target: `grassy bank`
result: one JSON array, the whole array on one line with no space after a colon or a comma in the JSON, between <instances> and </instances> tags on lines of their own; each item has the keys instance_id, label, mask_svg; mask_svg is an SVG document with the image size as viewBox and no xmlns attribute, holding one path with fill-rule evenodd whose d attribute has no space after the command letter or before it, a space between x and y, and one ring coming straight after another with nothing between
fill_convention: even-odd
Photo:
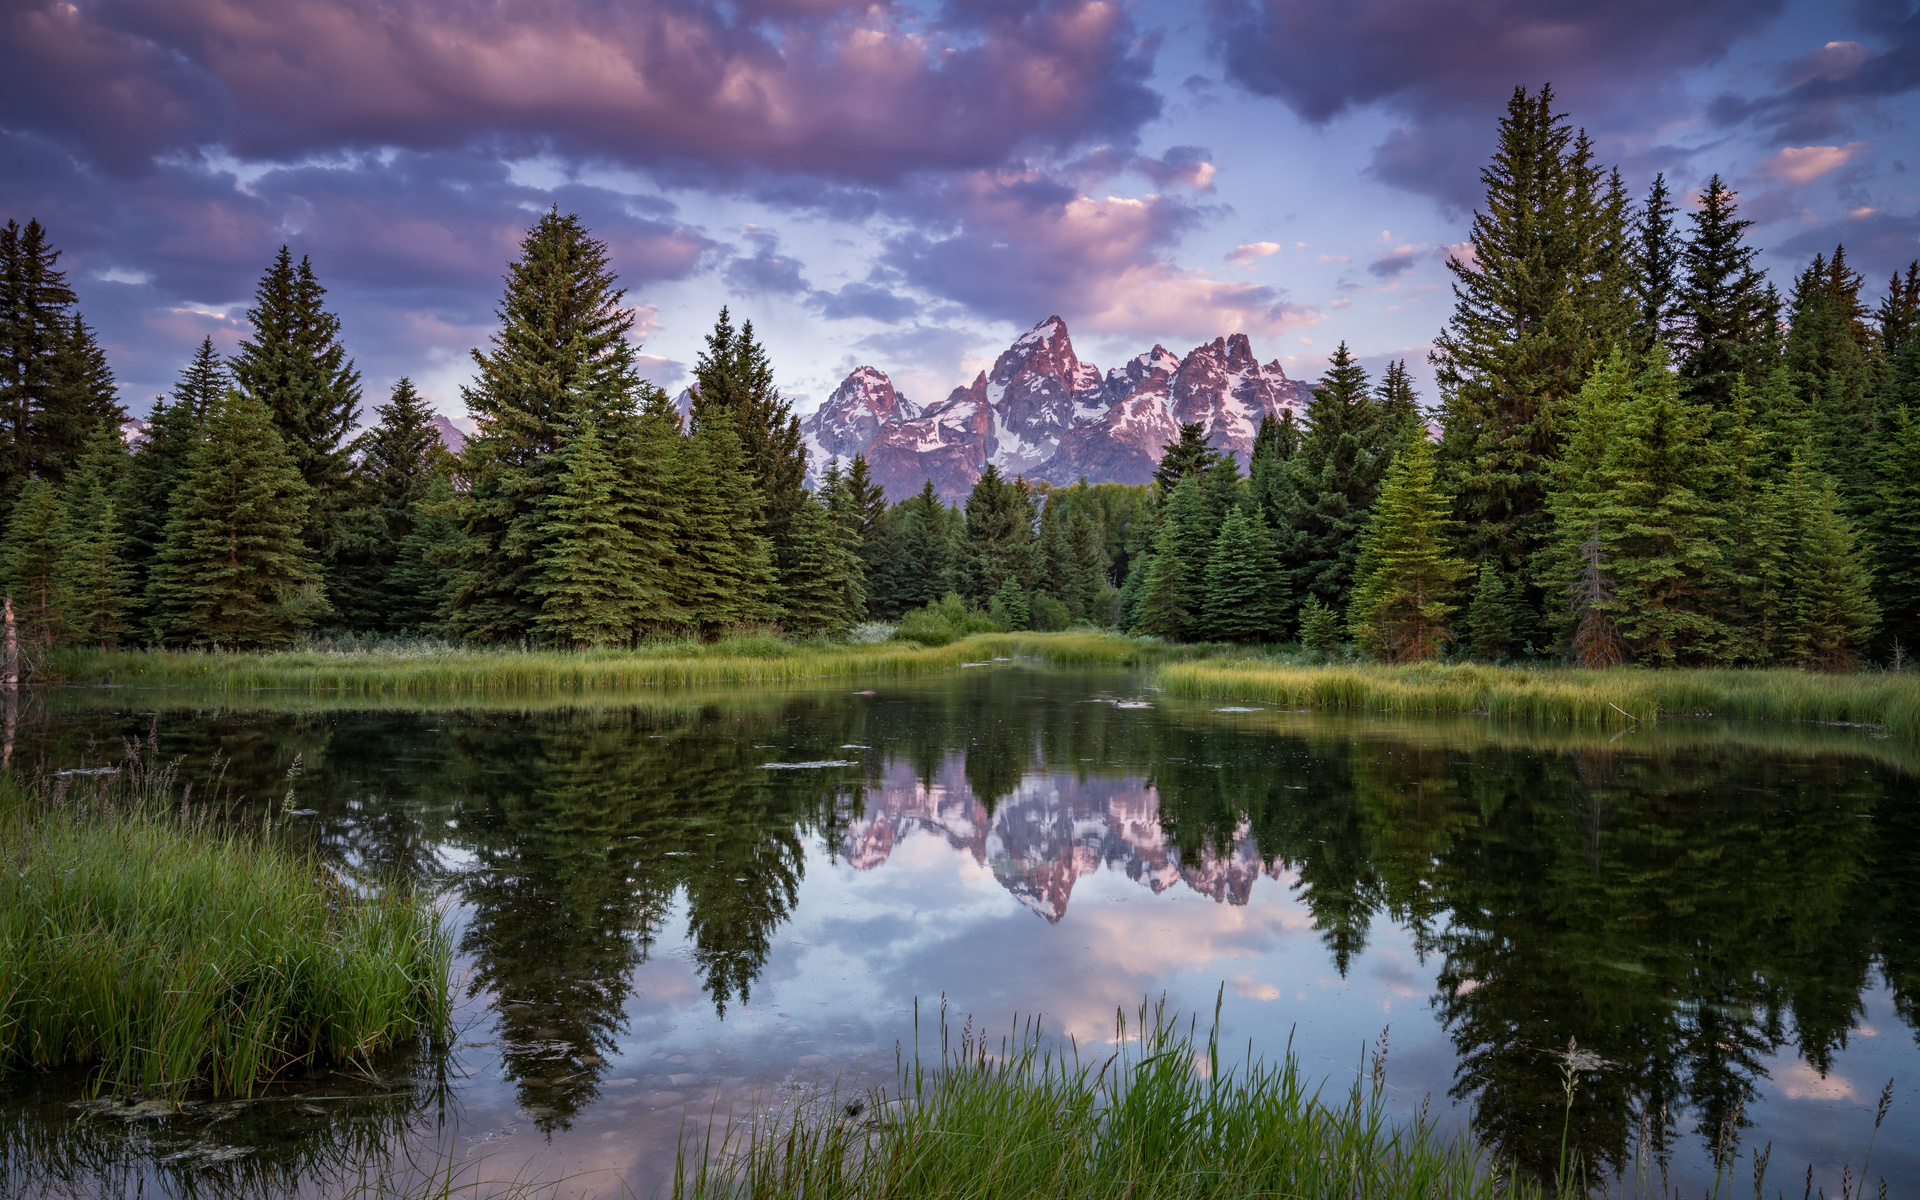
<instances>
[{"instance_id":1,"label":"grassy bank","mask_svg":"<svg viewBox=\"0 0 1920 1200\"><path fill-rule=\"evenodd\" d=\"M673 1191L677 1200L915 1200L922 1197L993 1196L1008 1200L1116 1197L1338 1196L1360 1198L1475 1198L1509 1194L1470 1141L1440 1136L1423 1117L1397 1124L1385 1113L1384 1060L1376 1057L1369 1079L1329 1102L1308 1084L1293 1056L1274 1067L1252 1059L1224 1062L1216 1031L1202 1043L1158 1011L1119 1031L1119 1050L1081 1059L1046 1052L1031 1027L990 1052L984 1040L962 1034L929 1070L916 1060L902 1068L895 1097L837 1097L684 1147Z\"/></svg>"},{"instance_id":2,"label":"grassy bank","mask_svg":"<svg viewBox=\"0 0 1920 1200\"><path fill-rule=\"evenodd\" d=\"M354 1060L414 1038L444 1038L449 1022L451 941L429 899L393 888L374 895L351 887L310 856L280 845L270 829L226 825L217 807L198 805L190 816L169 770L157 770L132 751L108 772L37 779L0 778L0 925L0 1069L97 1063L100 1082L178 1095L194 1086L242 1096L293 1062Z\"/></svg>"},{"instance_id":3,"label":"grassy bank","mask_svg":"<svg viewBox=\"0 0 1920 1200\"><path fill-rule=\"evenodd\" d=\"M436 642L401 642L385 648L292 650L266 653L68 649L52 652L43 663L40 680L125 686L184 686L236 690L266 688L396 694L509 690L606 690L627 687L729 682L769 683L851 675L909 675L946 670L997 657L1034 656L1058 663L1141 665L1186 655L1192 650L1090 631L1055 633L979 634L936 648L898 641L872 645L791 643L770 637L734 638L712 643L673 642L627 650L539 651L466 647Z\"/></svg>"},{"instance_id":4,"label":"grassy bank","mask_svg":"<svg viewBox=\"0 0 1920 1200\"><path fill-rule=\"evenodd\" d=\"M1897 736L1920 739L1920 676L1878 674L1826 675L1786 670L1610 670L1502 668L1477 665L1359 666L1293 666L1263 660L1213 660L1168 664L1157 673L1157 684L1175 695L1257 701L1305 709L1359 709L1397 714L1474 713L1500 717L1624 726L1655 721L1663 714L1705 714L1762 720L1839 722L1876 725Z\"/></svg>"}]
</instances>

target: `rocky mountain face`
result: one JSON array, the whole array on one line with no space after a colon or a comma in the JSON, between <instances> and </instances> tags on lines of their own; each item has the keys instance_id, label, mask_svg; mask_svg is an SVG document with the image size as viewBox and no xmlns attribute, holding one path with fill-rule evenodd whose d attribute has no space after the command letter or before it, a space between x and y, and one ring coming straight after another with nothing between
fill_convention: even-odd
<instances>
[{"instance_id":1,"label":"rocky mountain face","mask_svg":"<svg viewBox=\"0 0 1920 1200\"><path fill-rule=\"evenodd\" d=\"M1159 801L1150 784L1140 778L1079 778L1067 773L1033 772L990 809L976 797L965 777L963 757L957 755L926 780L904 763L888 767L878 786L867 791L865 812L845 828L838 844L840 857L856 870L871 870L884 864L898 845L918 831L932 834L989 867L997 879L1021 904L1051 923L1064 917L1075 882L1104 868L1118 872L1156 894L1182 884L1221 903L1245 905L1259 876L1283 880L1282 865L1261 859L1249 829L1238 830L1227 854L1206 850L1188 862L1168 840L1158 818Z\"/></svg>"},{"instance_id":2,"label":"rocky mountain face","mask_svg":"<svg viewBox=\"0 0 1920 1200\"><path fill-rule=\"evenodd\" d=\"M1179 357L1160 345L1107 372L1076 357L1065 322L1053 315L1024 334L986 372L924 411L898 395L884 371L858 367L801 426L815 478L832 462L864 453L874 476L894 501L918 491L928 478L948 501L963 499L990 462L1003 473L1068 485L1084 475L1091 482L1145 483L1150 478L1166 443L1177 438L1180 423L1200 422L1216 448L1233 451L1244 465L1263 417L1291 409L1298 416L1312 394L1307 384L1288 379L1278 362L1258 363L1244 334L1220 338Z\"/></svg>"}]
</instances>

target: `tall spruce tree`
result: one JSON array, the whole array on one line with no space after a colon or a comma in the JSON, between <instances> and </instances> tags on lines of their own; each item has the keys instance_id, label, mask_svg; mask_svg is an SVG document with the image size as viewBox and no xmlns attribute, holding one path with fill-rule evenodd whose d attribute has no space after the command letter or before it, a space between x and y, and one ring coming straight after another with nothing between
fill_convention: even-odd
<instances>
[{"instance_id":1,"label":"tall spruce tree","mask_svg":"<svg viewBox=\"0 0 1920 1200\"><path fill-rule=\"evenodd\" d=\"M1084 508L1076 507L1066 522L1065 548L1066 560L1062 573L1065 594L1061 598L1073 618L1105 625L1110 621L1105 553L1097 527ZM1270 540L1267 553L1272 556Z\"/></svg>"},{"instance_id":2,"label":"tall spruce tree","mask_svg":"<svg viewBox=\"0 0 1920 1200\"><path fill-rule=\"evenodd\" d=\"M410 606L389 579L404 540L411 534L414 512L430 484L440 458L445 456L431 410L408 377L395 382L387 402L376 407L379 422L359 439L361 453L352 477L356 501L342 516L332 583L335 606L346 625L358 629L391 629Z\"/></svg>"},{"instance_id":3,"label":"tall spruce tree","mask_svg":"<svg viewBox=\"0 0 1920 1200\"><path fill-rule=\"evenodd\" d=\"M874 615L876 596L887 553L893 547L885 489L872 479L869 465L864 455L856 454L849 463L844 486L844 499L853 519L850 529L841 531L844 538L849 533L858 540L862 584L866 597L862 610L868 615Z\"/></svg>"},{"instance_id":4,"label":"tall spruce tree","mask_svg":"<svg viewBox=\"0 0 1920 1200\"><path fill-rule=\"evenodd\" d=\"M1512 651L1514 621L1508 589L1496 566L1489 562L1480 568L1466 615L1469 648L1474 658L1483 662L1497 662L1508 656Z\"/></svg>"},{"instance_id":5,"label":"tall spruce tree","mask_svg":"<svg viewBox=\"0 0 1920 1200\"><path fill-rule=\"evenodd\" d=\"M143 602L149 571L165 541L171 499L185 471L185 464L201 437L207 417L223 398L228 387L227 372L209 337L205 338L173 387L171 397L156 399L146 433L131 461L122 485L123 509L126 515L126 557L133 574L131 586L137 610Z\"/></svg>"},{"instance_id":6,"label":"tall spruce tree","mask_svg":"<svg viewBox=\"0 0 1920 1200\"><path fill-rule=\"evenodd\" d=\"M1874 314L1880 351L1883 361L1891 363L1908 342L1920 334L1920 259L1909 264L1904 278L1896 271L1890 279L1887 290Z\"/></svg>"},{"instance_id":7,"label":"tall spruce tree","mask_svg":"<svg viewBox=\"0 0 1920 1200\"><path fill-rule=\"evenodd\" d=\"M1898 640L1904 657L1912 657L1920 646L1920 409L1904 406L1891 414L1878 458L1878 492L1872 512L1873 553L1877 599L1889 638Z\"/></svg>"},{"instance_id":8,"label":"tall spruce tree","mask_svg":"<svg viewBox=\"0 0 1920 1200\"><path fill-rule=\"evenodd\" d=\"M0 230L0 506L8 506L39 465L33 430L56 388L57 360L68 335L68 311L77 299L57 264L60 252L51 246L45 228L35 219L22 226L10 218Z\"/></svg>"},{"instance_id":9,"label":"tall spruce tree","mask_svg":"<svg viewBox=\"0 0 1920 1200\"><path fill-rule=\"evenodd\" d=\"M1348 627L1359 647L1390 662L1419 662L1437 657L1452 638L1454 600L1459 580L1468 573L1467 564L1453 554L1448 535L1454 499L1437 480L1437 448L1424 435L1408 443L1392 463L1362 540Z\"/></svg>"},{"instance_id":10,"label":"tall spruce tree","mask_svg":"<svg viewBox=\"0 0 1920 1200\"><path fill-rule=\"evenodd\" d=\"M1786 478L1772 489L1772 521L1760 549L1758 570L1767 583L1766 627L1762 643L1768 663L1833 671L1847 670L1856 666L1881 618L1872 598L1872 575L1849 522L1840 513L1838 493L1831 480L1817 476L1802 458L1796 458Z\"/></svg>"},{"instance_id":11,"label":"tall spruce tree","mask_svg":"<svg viewBox=\"0 0 1920 1200\"><path fill-rule=\"evenodd\" d=\"M454 574L461 560L461 546L464 538L451 460L439 460L409 516L410 531L400 540L397 557L386 579L394 607L386 619L389 629L422 634L441 633L453 596Z\"/></svg>"},{"instance_id":12,"label":"tall spruce tree","mask_svg":"<svg viewBox=\"0 0 1920 1200\"><path fill-rule=\"evenodd\" d=\"M253 332L230 362L233 383L266 408L308 490L310 509L303 537L326 572L330 573L342 514L351 503L353 489L350 435L359 420L360 377L340 340L340 320L323 306L326 294L305 255L296 265L284 244L256 287L254 307L247 314Z\"/></svg>"},{"instance_id":13,"label":"tall spruce tree","mask_svg":"<svg viewBox=\"0 0 1920 1200\"><path fill-rule=\"evenodd\" d=\"M1599 667L1619 662L1626 652L1612 613L1615 585L1608 570L1601 539L1609 482L1603 468L1622 412L1634 395L1635 377L1624 349L1617 347L1594 370L1568 409L1565 452L1554 468L1548 507L1552 520L1552 536L1535 556L1534 573L1550 602L1548 628L1582 666ZM1504 638L1510 644L1515 638L1510 589L1505 600L1509 625ZM1480 572L1498 577L1498 564L1482 561Z\"/></svg>"},{"instance_id":14,"label":"tall spruce tree","mask_svg":"<svg viewBox=\"0 0 1920 1200\"><path fill-rule=\"evenodd\" d=\"M1754 264L1759 249L1747 243L1746 232L1754 222L1737 216L1737 196L1717 174L1710 179L1691 218L1693 228L1684 251L1685 274L1678 301L1672 343L1680 358L1679 371L1689 396L1714 408L1729 400L1735 378L1743 372L1754 376L1772 366L1777 341L1778 298Z\"/></svg>"},{"instance_id":15,"label":"tall spruce tree","mask_svg":"<svg viewBox=\"0 0 1920 1200\"><path fill-rule=\"evenodd\" d=\"M548 528L546 501L563 467L560 454L581 422L607 423L631 416L640 386L633 345L627 337L635 319L609 266L606 244L592 237L576 215L560 215L556 207L537 219L522 240L519 257L510 263L498 315L500 323L487 351L473 350L477 379L461 391L478 428L463 448L461 469L468 487L461 499L465 534L449 621L450 632L483 641L513 640L529 634L542 607L535 568Z\"/></svg>"},{"instance_id":16,"label":"tall spruce tree","mask_svg":"<svg viewBox=\"0 0 1920 1200\"><path fill-rule=\"evenodd\" d=\"M729 410L712 410L681 443L678 477L682 496L672 606L703 634L716 634L735 627L772 623L780 617L774 598L777 583L770 541L760 532L764 527L761 496Z\"/></svg>"},{"instance_id":17,"label":"tall spruce tree","mask_svg":"<svg viewBox=\"0 0 1920 1200\"><path fill-rule=\"evenodd\" d=\"M954 585L953 544L949 530L947 509L928 479L921 491L902 503L900 544L903 567L895 592L899 612L938 602Z\"/></svg>"},{"instance_id":18,"label":"tall spruce tree","mask_svg":"<svg viewBox=\"0 0 1920 1200\"><path fill-rule=\"evenodd\" d=\"M171 504L166 540L148 577L148 603L157 635L168 644L254 648L281 645L329 611L317 562L302 537L312 510L312 498L264 402L236 388L210 413L201 439L195 444Z\"/></svg>"},{"instance_id":19,"label":"tall spruce tree","mask_svg":"<svg viewBox=\"0 0 1920 1200\"><path fill-rule=\"evenodd\" d=\"M1813 467L1837 481L1851 511L1865 511L1875 486L1871 448L1877 436L1873 401L1877 399L1866 310L1859 295L1863 281L1847 264L1844 246L1837 246L1831 260L1819 254L1795 280L1789 304L1790 322L1783 363L1796 391L1813 409Z\"/></svg>"},{"instance_id":20,"label":"tall spruce tree","mask_svg":"<svg viewBox=\"0 0 1920 1200\"><path fill-rule=\"evenodd\" d=\"M1263 416L1249 460L1249 492L1254 503L1258 505L1270 530L1283 531L1292 517L1297 500L1293 488L1289 465L1300 449L1301 433L1290 409L1284 409L1278 419L1270 413Z\"/></svg>"},{"instance_id":21,"label":"tall spruce tree","mask_svg":"<svg viewBox=\"0 0 1920 1200\"><path fill-rule=\"evenodd\" d=\"M35 416L33 434L38 473L44 478L60 484L79 461L96 432L106 428L117 434L126 414L118 399L118 390L104 350L78 312L68 318L66 334L56 353L47 406Z\"/></svg>"},{"instance_id":22,"label":"tall spruce tree","mask_svg":"<svg viewBox=\"0 0 1920 1200\"><path fill-rule=\"evenodd\" d=\"M736 331L724 306L695 365L696 384L692 400L692 418L696 428L714 410L728 411L761 498L761 533L772 545L780 589L812 586L799 577L801 552L790 526L805 499L806 451L800 437L799 422L775 384L773 370L763 346L756 340L750 320Z\"/></svg>"},{"instance_id":23,"label":"tall spruce tree","mask_svg":"<svg viewBox=\"0 0 1920 1200\"><path fill-rule=\"evenodd\" d=\"M134 578L126 557L126 534L118 503L130 463L127 447L117 428L104 424L98 426L74 467L67 473L64 500L69 516L70 540L61 568L68 602L69 637L74 641L111 647L130 631Z\"/></svg>"},{"instance_id":24,"label":"tall spruce tree","mask_svg":"<svg viewBox=\"0 0 1920 1200\"><path fill-rule=\"evenodd\" d=\"M1180 551L1181 522L1170 512L1163 512L1152 554L1141 558L1135 568L1141 578L1132 606L1131 628L1133 632L1178 642L1191 636L1198 607L1195 583L1184 555ZM1190 478L1183 486L1192 489L1196 486ZM1176 485L1175 496L1180 495L1181 487Z\"/></svg>"},{"instance_id":25,"label":"tall spruce tree","mask_svg":"<svg viewBox=\"0 0 1920 1200\"><path fill-rule=\"evenodd\" d=\"M1617 414L1600 468L1603 487L1597 515L1599 553L1616 584L1606 608L1626 644L1639 659L1658 666L1714 662L1725 654L1731 634L1719 618L1727 577L1721 544L1725 522L1708 497L1712 485L1711 410L1680 395L1662 345L1658 343Z\"/></svg>"},{"instance_id":26,"label":"tall spruce tree","mask_svg":"<svg viewBox=\"0 0 1920 1200\"><path fill-rule=\"evenodd\" d=\"M616 469L592 419L573 421L575 433L560 453L561 469L546 497L531 588L542 604L531 628L538 637L570 647L602 647L630 642L644 616L648 599L641 587L642 574L633 533L620 520L613 498Z\"/></svg>"},{"instance_id":27,"label":"tall spruce tree","mask_svg":"<svg viewBox=\"0 0 1920 1200\"><path fill-rule=\"evenodd\" d=\"M1523 591L1529 613L1541 612L1544 596L1530 577L1531 561L1549 535L1546 498L1562 435L1557 416L1588 376L1593 362L1626 336L1634 317L1627 277L1627 205L1616 178L1607 178L1593 159L1590 145L1554 108L1550 87L1533 96L1517 88L1500 123L1498 149L1481 176L1487 190L1485 205L1475 213L1469 237L1472 254L1450 259L1455 306L1431 356L1441 392L1442 454L1475 559L1493 558Z\"/></svg>"},{"instance_id":28,"label":"tall spruce tree","mask_svg":"<svg viewBox=\"0 0 1920 1200\"><path fill-rule=\"evenodd\" d=\"M1030 488L1023 479L1007 480L991 462L971 491L965 507L965 558L964 571L968 598L984 605L1011 575L1020 581L1023 587L1033 578L1035 553L1035 516Z\"/></svg>"},{"instance_id":29,"label":"tall spruce tree","mask_svg":"<svg viewBox=\"0 0 1920 1200\"><path fill-rule=\"evenodd\" d=\"M1402 447L1417 437L1424 436L1425 424L1405 361L1401 359L1389 362L1376 390L1376 419L1380 428L1378 443L1382 455L1388 460Z\"/></svg>"},{"instance_id":30,"label":"tall spruce tree","mask_svg":"<svg viewBox=\"0 0 1920 1200\"><path fill-rule=\"evenodd\" d=\"M1279 641L1287 609L1284 581L1270 534L1257 506L1230 508L1221 524L1205 569L1201 623L1205 639L1241 643L1266 643Z\"/></svg>"},{"instance_id":31,"label":"tall spruce tree","mask_svg":"<svg viewBox=\"0 0 1920 1200\"><path fill-rule=\"evenodd\" d=\"M1634 299L1636 304L1635 349L1644 352L1657 340L1670 340L1679 298L1684 245L1672 218L1679 208L1673 202L1664 174L1656 174L1638 214L1634 232Z\"/></svg>"},{"instance_id":32,"label":"tall spruce tree","mask_svg":"<svg viewBox=\"0 0 1920 1200\"><path fill-rule=\"evenodd\" d=\"M1290 509L1281 515L1282 556L1295 596L1317 595L1330 607L1343 611L1351 594L1361 532L1386 467L1381 421L1369 391L1367 374L1342 342L1336 349L1307 409L1306 430L1298 453L1289 461Z\"/></svg>"},{"instance_id":33,"label":"tall spruce tree","mask_svg":"<svg viewBox=\"0 0 1920 1200\"><path fill-rule=\"evenodd\" d=\"M28 479L14 507L0 554L0 565L6 591L12 597L19 636L24 645L44 649L64 639L68 630L69 605L64 568L71 538L68 513L57 488L42 479Z\"/></svg>"}]
</instances>

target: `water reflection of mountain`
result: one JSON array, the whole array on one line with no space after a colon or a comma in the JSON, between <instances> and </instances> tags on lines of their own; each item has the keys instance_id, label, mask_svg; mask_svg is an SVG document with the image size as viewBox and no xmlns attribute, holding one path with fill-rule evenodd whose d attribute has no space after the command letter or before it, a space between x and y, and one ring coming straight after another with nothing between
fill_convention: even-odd
<instances>
[{"instance_id":1,"label":"water reflection of mountain","mask_svg":"<svg viewBox=\"0 0 1920 1200\"><path fill-rule=\"evenodd\" d=\"M1064 917L1075 882L1103 868L1122 873L1158 894L1180 883L1215 900L1239 905L1248 902L1255 879L1263 874L1279 878L1279 865L1264 863L1246 826L1236 829L1224 854L1210 847L1186 856L1169 842L1159 818L1159 798L1142 777L1082 778L1061 771L1029 773L991 809L977 798L965 778L964 761L951 760L929 779L903 764L889 764L866 790L864 814L847 821L837 846L841 857L857 870L871 870L886 864L895 846L916 830L931 832L984 865L1025 906L1052 923Z\"/></svg>"}]
</instances>

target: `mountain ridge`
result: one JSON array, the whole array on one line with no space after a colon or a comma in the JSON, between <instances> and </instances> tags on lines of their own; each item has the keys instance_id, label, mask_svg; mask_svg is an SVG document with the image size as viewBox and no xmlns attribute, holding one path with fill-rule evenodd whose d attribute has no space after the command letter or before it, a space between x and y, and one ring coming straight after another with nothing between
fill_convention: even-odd
<instances>
[{"instance_id":1,"label":"mountain ridge","mask_svg":"<svg viewBox=\"0 0 1920 1200\"><path fill-rule=\"evenodd\" d=\"M956 388L941 402L922 408L898 394L886 372L871 366L858 366L801 425L810 482L817 483L830 464L865 454L874 479L893 501L914 494L928 479L948 502L963 500L990 463L1004 473L1062 485L1078 480L1137 484L1149 481L1165 444L1178 438L1180 424L1199 422L1215 447L1233 453L1245 466L1262 418L1288 411L1300 417L1313 392L1308 384L1288 378L1277 359L1260 364L1245 333L1221 336L1178 357L1160 344L1106 372L1076 355L1065 320L1053 314L1027 331L970 383Z\"/></svg>"}]
</instances>

